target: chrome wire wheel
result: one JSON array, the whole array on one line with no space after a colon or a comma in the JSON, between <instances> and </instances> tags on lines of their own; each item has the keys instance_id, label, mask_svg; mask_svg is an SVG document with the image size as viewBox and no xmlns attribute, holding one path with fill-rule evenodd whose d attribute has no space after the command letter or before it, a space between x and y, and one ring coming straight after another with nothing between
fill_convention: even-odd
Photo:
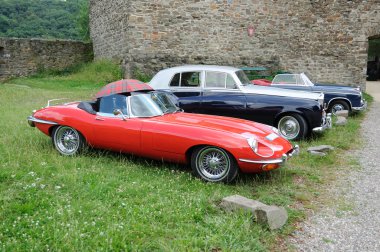
<instances>
[{"instance_id":1,"label":"chrome wire wheel","mask_svg":"<svg viewBox=\"0 0 380 252\"><path fill-rule=\"evenodd\" d=\"M278 124L278 129L281 135L286 138L286 139L291 140L298 138L299 135L301 130L301 127L299 122L295 117L291 116L285 116L281 118Z\"/></svg>"},{"instance_id":2,"label":"chrome wire wheel","mask_svg":"<svg viewBox=\"0 0 380 252\"><path fill-rule=\"evenodd\" d=\"M223 179L228 173L231 165L231 161L227 153L223 150L219 148L215 147L206 147L199 151L195 161L197 169L200 175L205 179L211 181L218 181Z\"/></svg>"},{"instance_id":3,"label":"chrome wire wheel","mask_svg":"<svg viewBox=\"0 0 380 252\"><path fill-rule=\"evenodd\" d=\"M56 148L61 154L66 155L73 155L77 153L83 143L82 137L78 131L70 127L66 126L60 126L54 131L53 136L53 142Z\"/></svg>"}]
</instances>

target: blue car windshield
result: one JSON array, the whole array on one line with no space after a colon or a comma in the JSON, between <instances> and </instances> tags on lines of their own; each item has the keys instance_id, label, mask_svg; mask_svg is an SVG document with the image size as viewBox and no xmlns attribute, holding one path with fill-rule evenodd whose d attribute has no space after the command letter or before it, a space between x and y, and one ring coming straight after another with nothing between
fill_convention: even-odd
<instances>
[{"instance_id":1,"label":"blue car windshield","mask_svg":"<svg viewBox=\"0 0 380 252\"><path fill-rule=\"evenodd\" d=\"M152 92L150 93L142 94L138 94L131 96L130 100L131 108L132 115L136 117L152 117L162 115L167 113L171 113L179 111L179 108L175 104L169 94L162 92Z\"/></svg>"},{"instance_id":2,"label":"blue car windshield","mask_svg":"<svg viewBox=\"0 0 380 252\"><path fill-rule=\"evenodd\" d=\"M236 74L240 81L243 85L247 85L251 84L250 80L249 79L243 70L238 70L240 71L236 71Z\"/></svg>"}]
</instances>

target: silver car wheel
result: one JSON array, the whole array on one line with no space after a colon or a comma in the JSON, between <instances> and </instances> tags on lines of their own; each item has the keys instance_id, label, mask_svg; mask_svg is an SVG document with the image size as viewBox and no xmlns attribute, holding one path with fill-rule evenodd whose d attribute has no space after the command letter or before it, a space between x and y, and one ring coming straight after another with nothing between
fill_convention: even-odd
<instances>
[{"instance_id":1,"label":"silver car wheel","mask_svg":"<svg viewBox=\"0 0 380 252\"><path fill-rule=\"evenodd\" d=\"M296 139L299 136L300 132L300 125L298 121L295 117L291 116L285 116L281 118L278 124L278 129L281 135L287 139L290 140Z\"/></svg>"},{"instance_id":2,"label":"silver car wheel","mask_svg":"<svg viewBox=\"0 0 380 252\"><path fill-rule=\"evenodd\" d=\"M331 110L332 114L333 114L335 115L337 111L340 111L345 110L345 107L341 104L338 103L336 104L332 107L332 112Z\"/></svg>"},{"instance_id":3,"label":"silver car wheel","mask_svg":"<svg viewBox=\"0 0 380 252\"><path fill-rule=\"evenodd\" d=\"M66 155L73 155L78 152L79 149L82 143L82 140L78 131L70 127L66 126L60 126L54 131L53 140L54 144L56 148L61 154Z\"/></svg>"},{"instance_id":4,"label":"silver car wheel","mask_svg":"<svg viewBox=\"0 0 380 252\"><path fill-rule=\"evenodd\" d=\"M195 164L196 162L196 167L199 172L199 174L207 180L212 181L217 181L223 179L228 173L230 169L231 163L230 159L227 153L223 150L219 148L213 147L205 147L200 151L196 157Z\"/></svg>"}]
</instances>

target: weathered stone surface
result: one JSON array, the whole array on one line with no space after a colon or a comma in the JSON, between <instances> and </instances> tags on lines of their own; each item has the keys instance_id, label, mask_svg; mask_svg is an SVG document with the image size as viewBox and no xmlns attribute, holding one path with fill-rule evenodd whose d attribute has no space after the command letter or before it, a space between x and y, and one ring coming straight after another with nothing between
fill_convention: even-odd
<instances>
[{"instance_id":1,"label":"weathered stone surface","mask_svg":"<svg viewBox=\"0 0 380 252\"><path fill-rule=\"evenodd\" d=\"M233 211L238 209L242 209L247 210L250 212L252 212L259 207L265 206L265 204L261 203L261 202L246 198L242 196L238 195L234 195L223 198L221 203L220 206L229 211Z\"/></svg>"},{"instance_id":2,"label":"weathered stone surface","mask_svg":"<svg viewBox=\"0 0 380 252\"><path fill-rule=\"evenodd\" d=\"M335 124L335 125L339 126L343 126L347 124L347 119L345 117L339 116L338 116L336 121Z\"/></svg>"},{"instance_id":3,"label":"weathered stone surface","mask_svg":"<svg viewBox=\"0 0 380 252\"><path fill-rule=\"evenodd\" d=\"M257 208L255 211L255 215L257 223L262 224L260 225L268 226L270 230L280 229L281 228L286 224L288 217L287 211L283 207L271 206L264 206Z\"/></svg>"},{"instance_id":4,"label":"weathered stone surface","mask_svg":"<svg viewBox=\"0 0 380 252\"><path fill-rule=\"evenodd\" d=\"M310 151L308 152L312 155L319 156L325 156L328 155L324 152L316 151Z\"/></svg>"},{"instance_id":5,"label":"weathered stone surface","mask_svg":"<svg viewBox=\"0 0 380 252\"><path fill-rule=\"evenodd\" d=\"M309 152L327 152L331 151L335 149L333 146L327 145L319 145L321 146L316 146L310 147L306 150Z\"/></svg>"},{"instance_id":6,"label":"weathered stone surface","mask_svg":"<svg viewBox=\"0 0 380 252\"><path fill-rule=\"evenodd\" d=\"M286 222L288 218L287 212L284 207L270 206L266 205L258 201L252 200L239 195L234 195L223 198L220 206L227 211L231 211L242 210L252 213L252 215L256 221L258 223L267 227L272 230L281 228Z\"/></svg>"},{"instance_id":7,"label":"weathered stone surface","mask_svg":"<svg viewBox=\"0 0 380 252\"><path fill-rule=\"evenodd\" d=\"M336 111L335 114L336 116L345 117L343 118L348 118L349 112L348 110L342 110L340 111Z\"/></svg>"},{"instance_id":8,"label":"weathered stone surface","mask_svg":"<svg viewBox=\"0 0 380 252\"><path fill-rule=\"evenodd\" d=\"M122 61L126 76L131 75L136 67L151 75L163 68L184 64L211 64L239 66L266 66L273 70L283 69L292 72L308 72L314 81L324 83L338 83L365 86L368 38L380 34L380 9L379 0L357 1L318 1L314 0L278 1L267 0L259 1L189 1L173 0L169 1L133 0L90 0L90 29L96 58L115 58ZM253 37L248 35L248 27L254 27Z\"/></svg>"},{"instance_id":9,"label":"weathered stone surface","mask_svg":"<svg viewBox=\"0 0 380 252\"><path fill-rule=\"evenodd\" d=\"M73 65L92 60L92 48L91 44L87 44L79 41L61 40L26 39L10 38L0 38L0 81L15 76L26 76L35 73L39 70L45 69L58 70L62 70L72 65Z\"/></svg>"}]
</instances>

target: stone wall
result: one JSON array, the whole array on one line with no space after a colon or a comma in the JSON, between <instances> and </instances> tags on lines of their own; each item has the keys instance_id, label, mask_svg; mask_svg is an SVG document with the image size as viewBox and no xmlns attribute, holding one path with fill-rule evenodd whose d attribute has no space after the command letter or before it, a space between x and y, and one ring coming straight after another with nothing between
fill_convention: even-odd
<instances>
[{"instance_id":1,"label":"stone wall","mask_svg":"<svg viewBox=\"0 0 380 252\"><path fill-rule=\"evenodd\" d=\"M133 73L133 69L137 68L151 74L163 68L184 64L210 64L239 66L266 66L274 70L280 69L297 72L308 72L316 82L336 82L354 85L365 85L365 73L367 58L368 37L380 34L380 0L357 1L359 0L297 0L293 1L279 0L208 0L204 1L194 0L183 1L179 0L90 0L90 20L91 36L93 40L95 58L115 58L120 60L124 66L128 77ZM248 27L254 28L253 36L248 36Z\"/></svg>"},{"instance_id":2,"label":"stone wall","mask_svg":"<svg viewBox=\"0 0 380 252\"><path fill-rule=\"evenodd\" d=\"M83 62L92 61L92 45L76 41L52 40L30 39L4 38L0 38L0 81L10 77L19 76L26 76L37 72L42 69L62 70L70 66Z\"/></svg>"}]
</instances>

